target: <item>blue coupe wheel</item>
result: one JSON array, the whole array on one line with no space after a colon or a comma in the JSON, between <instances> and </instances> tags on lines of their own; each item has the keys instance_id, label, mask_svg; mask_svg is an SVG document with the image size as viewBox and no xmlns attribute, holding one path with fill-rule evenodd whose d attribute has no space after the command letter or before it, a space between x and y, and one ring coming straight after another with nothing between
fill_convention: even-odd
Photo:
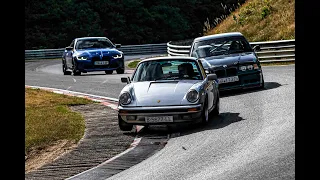
<instances>
[{"instance_id":1,"label":"blue coupe wheel","mask_svg":"<svg viewBox=\"0 0 320 180\"><path fill-rule=\"evenodd\" d=\"M67 70L66 64L65 64L63 60L62 61L62 70L64 75L71 75L71 72Z\"/></svg>"}]
</instances>

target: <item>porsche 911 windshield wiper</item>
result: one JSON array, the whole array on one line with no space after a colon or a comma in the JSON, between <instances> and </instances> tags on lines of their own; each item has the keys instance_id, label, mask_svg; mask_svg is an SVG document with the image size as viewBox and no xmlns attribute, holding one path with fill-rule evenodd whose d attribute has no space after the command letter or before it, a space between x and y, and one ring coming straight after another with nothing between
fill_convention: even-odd
<instances>
[{"instance_id":1,"label":"porsche 911 windshield wiper","mask_svg":"<svg viewBox=\"0 0 320 180\"><path fill-rule=\"evenodd\" d=\"M178 76L170 76L168 77L164 77L156 78L155 81L160 80L173 80L181 78Z\"/></svg>"}]
</instances>

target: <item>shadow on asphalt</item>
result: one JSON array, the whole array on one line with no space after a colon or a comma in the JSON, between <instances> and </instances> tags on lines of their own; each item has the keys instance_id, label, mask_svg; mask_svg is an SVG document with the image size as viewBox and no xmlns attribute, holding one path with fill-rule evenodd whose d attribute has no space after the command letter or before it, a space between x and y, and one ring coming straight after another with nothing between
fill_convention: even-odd
<instances>
[{"instance_id":1,"label":"shadow on asphalt","mask_svg":"<svg viewBox=\"0 0 320 180\"><path fill-rule=\"evenodd\" d=\"M220 92L220 97L225 97L237 95L245 94L261 91L277 88L283 85L279 84L281 83L273 82L265 82L265 87L262 89L254 88L250 89L246 89L232 90L224 91Z\"/></svg>"},{"instance_id":2,"label":"shadow on asphalt","mask_svg":"<svg viewBox=\"0 0 320 180\"><path fill-rule=\"evenodd\" d=\"M202 131L216 129L223 128L229 125L229 124L238 122L244 120L243 118L239 116L239 113L223 112L225 113L221 113L217 116L210 117L208 124L204 125L200 123L186 123L182 124L160 125L150 125L149 127L145 127L140 131L137 133L133 130L130 132L124 132L125 135L134 136L147 137L145 136L150 137L165 136L169 134L173 134L177 133L179 134L178 136L191 134L194 133ZM172 135L171 138L173 138Z\"/></svg>"}]
</instances>

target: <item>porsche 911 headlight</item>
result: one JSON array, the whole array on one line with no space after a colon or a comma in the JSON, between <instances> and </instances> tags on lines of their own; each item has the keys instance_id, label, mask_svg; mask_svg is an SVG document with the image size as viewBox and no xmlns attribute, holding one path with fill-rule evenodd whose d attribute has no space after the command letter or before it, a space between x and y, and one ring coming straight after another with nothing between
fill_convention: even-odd
<instances>
[{"instance_id":1,"label":"porsche 911 headlight","mask_svg":"<svg viewBox=\"0 0 320 180\"><path fill-rule=\"evenodd\" d=\"M113 58L117 59L122 58L123 55L121 54L116 54L118 55L113 55Z\"/></svg>"},{"instance_id":2,"label":"porsche 911 headlight","mask_svg":"<svg viewBox=\"0 0 320 180\"><path fill-rule=\"evenodd\" d=\"M188 101L193 103L196 102L199 98L199 92L195 90L191 90L187 93L186 97Z\"/></svg>"},{"instance_id":3,"label":"porsche 911 headlight","mask_svg":"<svg viewBox=\"0 0 320 180\"><path fill-rule=\"evenodd\" d=\"M119 103L122 105L126 105L130 103L132 99L130 93L126 92L122 93L119 97Z\"/></svg>"},{"instance_id":4,"label":"porsche 911 headlight","mask_svg":"<svg viewBox=\"0 0 320 180\"><path fill-rule=\"evenodd\" d=\"M81 56L76 56L77 60L87 60L88 58L89 57Z\"/></svg>"}]
</instances>

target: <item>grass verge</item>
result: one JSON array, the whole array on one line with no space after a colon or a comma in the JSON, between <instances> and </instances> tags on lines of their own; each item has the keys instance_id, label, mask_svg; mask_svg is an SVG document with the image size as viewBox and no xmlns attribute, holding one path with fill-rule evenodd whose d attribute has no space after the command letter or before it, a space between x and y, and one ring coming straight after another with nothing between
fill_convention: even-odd
<instances>
[{"instance_id":1,"label":"grass verge","mask_svg":"<svg viewBox=\"0 0 320 180\"><path fill-rule=\"evenodd\" d=\"M95 102L82 98L58 94L39 89L25 88L25 150L26 156L32 150L40 150L45 148L51 145L60 140L68 140L72 141L77 142L83 137L85 128L85 122L81 114L74 112L69 110L68 106L86 104Z\"/></svg>"},{"instance_id":2,"label":"grass verge","mask_svg":"<svg viewBox=\"0 0 320 180\"><path fill-rule=\"evenodd\" d=\"M130 62L129 61L128 66L130 68L136 68L138 63L142 60L134 60Z\"/></svg>"}]
</instances>

